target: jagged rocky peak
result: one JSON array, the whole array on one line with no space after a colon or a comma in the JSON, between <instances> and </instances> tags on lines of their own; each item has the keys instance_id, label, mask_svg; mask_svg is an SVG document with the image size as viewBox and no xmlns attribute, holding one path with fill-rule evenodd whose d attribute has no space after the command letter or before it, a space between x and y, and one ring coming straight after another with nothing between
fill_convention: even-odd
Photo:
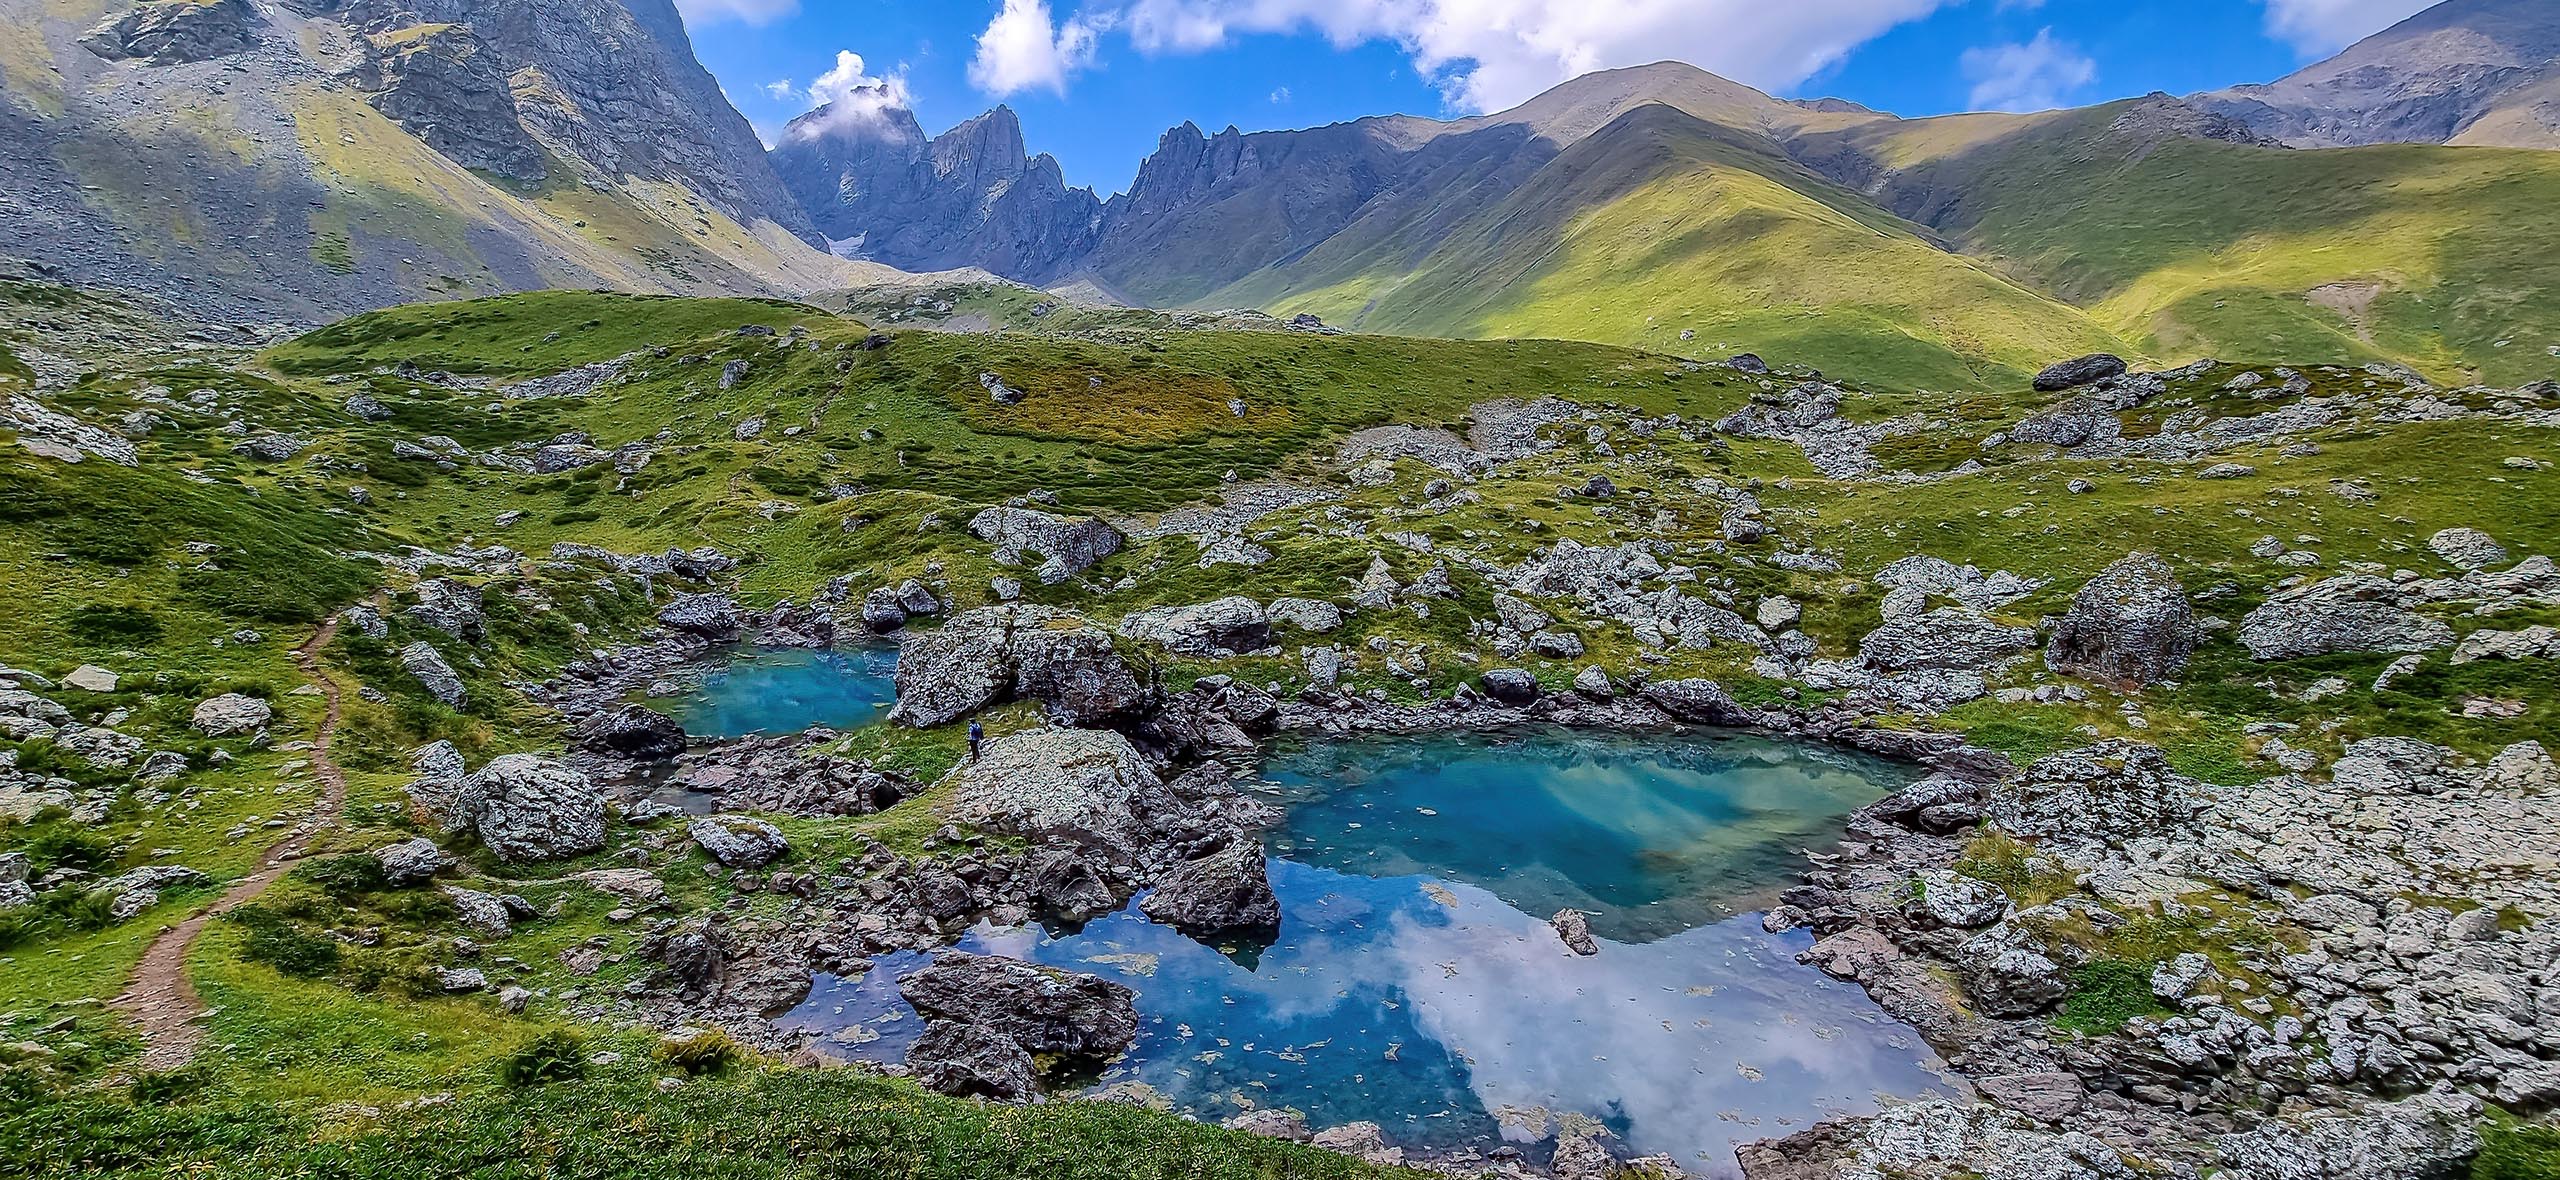
<instances>
[{"instance_id":1,"label":"jagged rocky peak","mask_svg":"<svg viewBox=\"0 0 2560 1180\"><path fill-rule=\"evenodd\" d=\"M2151 143L2172 138L2204 139L2260 147L2281 148L2285 146L2281 141L2258 133L2240 120L2157 90L2128 104L2109 127L2115 134Z\"/></svg>"}]
</instances>

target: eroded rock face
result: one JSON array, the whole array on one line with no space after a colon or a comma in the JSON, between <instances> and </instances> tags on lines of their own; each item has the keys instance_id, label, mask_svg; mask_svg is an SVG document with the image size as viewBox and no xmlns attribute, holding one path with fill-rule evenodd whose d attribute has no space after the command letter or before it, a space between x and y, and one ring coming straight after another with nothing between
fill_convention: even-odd
<instances>
[{"instance_id":1,"label":"eroded rock face","mask_svg":"<svg viewBox=\"0 0 2560 1180\"><path fill-rule=\"evenodd\" d=\"M205 61L242 52L254 47L263 22L247 0L159 0L141 5L93 29L81 38L81 45L109 60L140 60L150 65L163 66Z\"/></svg>"},{"instance_id":2,"label":"eroded rock face","mask_svg":"<svg viewBox=\"0 0 2560 1180\"><path fill-rule=\"evenodd\" d=\"M2450 646L2456 641L2453 630L2444 623L2424 617L2402 605L2400 588L2380 578L2347 574L2277 594L2244 618L2237 631L2238 640L2259 660L2281 660L2349 652L2420 653Z\"/></svg>"},{"instance_id":3,"label":"eroded rock face","mask_svg":"<svg viewBox=\"0 0 2560 1180\"><path fill-rule=\"evenodd\" d=\"M921 728L947 724L994 704L1012 700L1039 701L1060 724L1089 725L1114 716L1137 704L1143 693L1107 633L1069 612L1035 606L998 606L962 613L934 632L912 636L903 646L896 676L899 700L892 719Z\"/></svg>"},{"instance_id":4,"label":"eroded rock face","mask_svg":"<svg viewBox=\"0 0 2560 1180\"><path fill-rule=\"evenodd\" d=\"M2136 553L2108 568L2084 586L2060 621L2045 657L2054 670L2099 679L2146 685L2171 678L2183 670L2194 654L2200 635L2193 606L2172 572L2155 554Z\"/></svg>"},{"instance_id":5,"label":"eroded rock face","mask_svg":"<svg viewBox=\"0 0 2560 1180\"><path fill-rule=\"evenodd\" d=\"M484 845L504 860L516 861L555 860L600 850L605 845L605 800L584 774L556 761L528 754L510 754L495 759L463 780L459 794Z\"/></svg>"},{"instance_id":6,"label":"eroded rock face","mask_svg":"<svg viewBox=\"0 0 2560 1180\"><path fill-rule=\"evenodd\" d=\"M364 60L349 79L374 107L433 148L463 166L528 183L547 177L543 152L519 119L504 64L470 25L426 24L384 31L363 38Z\"/></svg>"}]
</instances>

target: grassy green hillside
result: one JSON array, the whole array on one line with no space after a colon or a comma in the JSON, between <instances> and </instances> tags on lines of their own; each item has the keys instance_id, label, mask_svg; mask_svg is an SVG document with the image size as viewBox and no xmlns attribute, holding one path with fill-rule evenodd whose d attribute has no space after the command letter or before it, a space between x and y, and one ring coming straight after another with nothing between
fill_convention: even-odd
<instances>
[{"instance_id":1,"label":"grassy green hillside","mask_svg":"<svg viewBox=\"0 0 2560 1180\"><path fill-rule=\"evenodd\" d=\"M1527 336L1595 340L1703 355L1748 350L1879 381L1935 388L2009 381L2060 356L2128 347L2077 311L1938 247L1897 217L1775 153L1771 142L1657 105L1639 108L1556 158L1514 193L1451 230L1416 264L1403 263L1398 237L1364 242L1354 233L1220 293L1208 302L1263 303L1377 331L1460 336Z\"/></svg>"},{"instance_id":2,"label":"grassy green hillside","mask_svg":"<svg viewBox=\"0 0 2560 1180\"><path fill-rule=\"evenodd\" d=\"M2442 378L2511 384L2560 374L2560 286L2550 282L2550 259L2560 256L2560 154L2519 150L2400 146L2291 152L2202 139L2125 134L2113 126L2135 104L2115 104L2024 123L2005 119L1964 132L1989 116L1866 125L1837 135L1898 172L1882 185L1882 202L1932 225L2027 283L2086 308L2098 322L2172 362L2199 356L2285 356L2302 362L2395 360Z\"/></svg>"}]
</instances>

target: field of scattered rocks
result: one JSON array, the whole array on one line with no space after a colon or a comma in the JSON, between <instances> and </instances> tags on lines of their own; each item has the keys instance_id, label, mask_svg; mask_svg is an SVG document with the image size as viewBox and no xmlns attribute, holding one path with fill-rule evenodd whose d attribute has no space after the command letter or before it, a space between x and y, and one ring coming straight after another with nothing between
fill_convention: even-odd
<instances>
[{"instance_id":1,"label":"field of scattered rocks","mask_svg":"<svg viewBox=\"0 0 2560 1180\"><path fill-rule=\"evenodd\" d=\"M1920 1031L1974 1092L1812 1128L1745 1149L1741 1174L1768 1177L2497 1177L2551 1156L2560 1084L2560 727L2560 387L2446 388L2408 372L2209 362L2148 374L2101 357L2055 366L2030 391L1889 391L1749 358L1675 358L1578 345L1464 344L1166 326L1106 340L891 332L790 305L543 296L381 313L260 353L115 308L37 312L22 289L0 404L0 607L19 620L0 651L0 1066L48 1116L6 1132L32 1158L117 1174L156 1093L283 1122L262 1150L279 1168L322 1139L397 1144L437 1119L488 1118L545 1084L713 1119L684 1092L737 1086L742 1109L799 1085L898 1086L890 1118L941 1129L991 1115L923 1092L1020 1104L1130 1042L1129 993L1104 980L956 953L905 984L928 1029L898 1080L811 1084L817 1058L769 1017L886 951L945 949L973 924L1109 914L1141 894L1147 918L1211 940L1276 922L1259 834L1273 818L1238 782L1272 738L1525 726L1755 730L1922 763L1928 777L1856 815L1763 920L1815 936L1806 959ZM648 702L733 645L823 648L898 643L897 709L878 726L723 740L695 737ZM1410 1158L1368 1125L1323 1128L1271 1109L1188 1143L1199 1168L1417 1166L1455 1175L1672 1175L1677 1162L1625 1159L1596 1128L1569 1129L1553 1149ZM133 984L157 943L187 983L192 1059L169 1060ZM211 1119L162 1141L179 1154L217 1154ZM221 898L201 933L163 933ZM334 620L310 667L290 653Z\"/></svg>"}]
</instances>

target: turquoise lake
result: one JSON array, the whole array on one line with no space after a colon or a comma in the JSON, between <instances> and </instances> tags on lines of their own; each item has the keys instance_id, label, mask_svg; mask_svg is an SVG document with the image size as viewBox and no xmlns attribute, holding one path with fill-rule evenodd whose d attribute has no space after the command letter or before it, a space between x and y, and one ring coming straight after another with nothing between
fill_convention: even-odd
<instances>
[{"instance_id":1,"label":"turquoise lake","mask_svg":"<svg viewBox=\"0 0 2560 1180\"><path fill-rule=\"evenodd\" d=\"M788 648L748 649L728 653L716 664L691 673L689 689L683 695L650 701L696 737L723 738L798 732L819 725L845 730L882 720L895 702L896 647L826 650Z\"/></svg>"},{"instance_id":2,"label":"turquoise lake","mask_svg":"<svg viewBox=\"0 0 2560 1180\"><path fill-rule=\"evenodd\" d=\"M1844 814L1909 782L1911 770L1854 755L1745 736L1627 737L1544 732L1319 743L1281 749L1265 764L1263 789L1288 815L1268 841L1284 920L1272 945L1208 947L1126 909L1073 930L979 926L960 946L1110 977L1138 992L1139 1040L1099 1083L1144 1082L1191 1116L1216 1121L1255 1107L1298 1108L1317 1127L1371 1119L1409 1150L1516 1143L1543 1161L1558 1112L1593 1117L1615 1133L1622 1155L1669 1153L1695 1174L1733 1175L1735 1144L1791 1133L1831 1114L1870 1112L1889 1099L1952 1092L1920 1036L1881 1013L1860 990L1793 961L1809 937L1763 933L1756 912L1801 864L1797 849L1833 840ZM822 1053L898 1062L921 1027L895 986L927 956L902 953L855 979L820 978L810 998L780 1023L819 1031ZM1546 920L1566 905L1588 911L1602 951L1589 959L1568 954Z\"/></svg>"}]
</instances>

